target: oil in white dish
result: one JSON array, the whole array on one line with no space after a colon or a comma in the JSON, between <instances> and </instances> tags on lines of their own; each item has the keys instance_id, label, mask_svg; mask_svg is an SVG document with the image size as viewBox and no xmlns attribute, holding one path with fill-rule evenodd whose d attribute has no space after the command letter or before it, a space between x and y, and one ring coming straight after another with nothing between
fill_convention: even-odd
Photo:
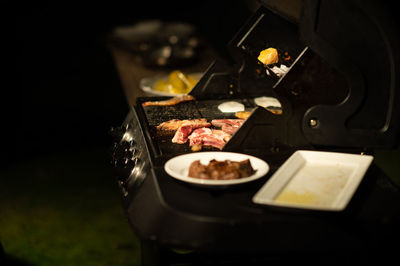
<instances>
[{"instance_id":1,"label":"oil in white dish","mask_svg":"<svg viewBox=\"0 0 400 266\"><path fill-rule=\"evenodd\" d=\"M330 164L314 163L308 162L301 167L294 175L286 186L278 195L275 199L276 202L281 203L287 203L306 206L316 206L325 207L332 206L340 195L341 191L344 189L354 170L354 165L340 163Z\"/></svg>"}]
</instances>

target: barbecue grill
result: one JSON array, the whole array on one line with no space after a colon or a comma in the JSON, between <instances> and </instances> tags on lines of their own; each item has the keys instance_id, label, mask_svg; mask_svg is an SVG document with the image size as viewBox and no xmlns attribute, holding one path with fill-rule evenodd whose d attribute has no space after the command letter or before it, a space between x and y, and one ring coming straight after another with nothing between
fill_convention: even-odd
<instances>
[{"instance_id":1,"label":"barbecue grill","mask_svg":"<svg viewBox=\"0 0 400 266\"><path fill-rule=\"evenodd\" d=\"M263 206L252 202L252 197L281 165L297 150L337 151L358 154L372 154L376 148L394 148L398 144L400 113L400 100L399 75L400 71L399 36L392 13L377 1L339 1L315 0L302 2L302 14L299 20L289 17L261 1L261 6L226 46L233 59L231 64L218 60L212 63L190 94L196 99L171 106L142 106L142 102L167 99L164 97L140 97L130 111L121 127L111 130L115 138L112 154L123 205L130 225L143 243L143 263L151 262L148 252L153 251L162 261L165 249L191 250L175 258L195 257L206 262L208 258L231 261L245 259L246 263L268 261L283 254L357 254L366 250L385 249L390 241L398 239L398 227L400 219L400 191L373 163L346 209L340 212L328 212ZM208 119L235 118L233 113L221 113L216 106L230 99L241 103L252 113L224 147L223 151L238 152L255 156L269 163L270 171L262 178L248 183L219 189L194 186L172 178L164 171L164 164L173 157L192 152L189 146L172 143L170 136L157 135L155 126L171 119L185 119L204 118ZM286 64L289 69L285 76L276 76L257 61L258 52L268 47L277 47L278 53L288 55ZM282 103L282 114L276 115L254 103L254 98L261 96L275 97Z\"/></svg>"}]
</instances>

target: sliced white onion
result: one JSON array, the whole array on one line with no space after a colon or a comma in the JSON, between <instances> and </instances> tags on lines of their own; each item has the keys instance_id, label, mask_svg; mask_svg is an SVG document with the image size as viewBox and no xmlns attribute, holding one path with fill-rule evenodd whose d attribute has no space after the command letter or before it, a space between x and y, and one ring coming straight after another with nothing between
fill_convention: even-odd
<instances>
[{"instance_id":1,"label":"sliced white onion","mask_svg":"<svg viewBox=\"0 0 400 266\"><path fill-rule=\"evenodd\" d=\"M258 97L254 99L254 101L256 105L264 107L264 108L269 107L277 107L281 108L281 103L276 98L272 97L262 96L263 97Z\"/></svg>"},{"instance_id":2,"label":"sliced white onion","mask_svg":"<svg viewBox=\"0 0 400 266\"><path fill-rule=\"evenodd\" d=\"M218 108L221 112L228 113L236 112L240 111L244 111L245 109L244 105L241 103L233 101L228 101L230 102L225 102L220 104L218 107Z\"/></svg>"}]
</instances>

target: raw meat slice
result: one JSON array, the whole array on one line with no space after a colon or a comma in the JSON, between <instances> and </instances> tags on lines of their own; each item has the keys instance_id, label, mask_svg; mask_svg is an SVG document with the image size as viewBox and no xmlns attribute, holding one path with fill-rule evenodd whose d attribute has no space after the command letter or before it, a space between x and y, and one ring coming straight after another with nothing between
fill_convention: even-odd
<instances>
[{"instance_id":1,"label":"raw meat slice","mask_svg":"<svg viewBox=\"0 0 400 266\"><path fill-rule=\"evenodd\" d=\"M221 150L224 146L227 141L229 141L229 140L231 136L225 132L221 130L206 128L199 128L195 130L194 130L192 134L189 136L190 141L189 145L192 146L192 149L199 150L203 145L215 147Z\"/></svg>"},{"instance_id":2,"label":"raw meat slice","mask_svg":"<svg viewBox=\"0 0 400 266\"><path fill-rule=\"evenodd\" d=\"M192 132L194 130L198 128L207 128L211 126L212 125L205 120L207 119L195 119L193 120L183 120L183 121L180 126L177 130L172 140L173 143L177 143L182 144L187 142L189 136Z\"/></svg>"},{"instance_id":3,"label":"raw meat slice","mask_svg":"<svg viewBox=\"0 0 400 266\"><path fill-rule=\"evenodd\" d=\"M211 124L216 127L220 127L222 131L223 131L231 135L232 135L241 127L245 120L246 119L216 119L211 121Z\"/></svg>"}]
</instances>

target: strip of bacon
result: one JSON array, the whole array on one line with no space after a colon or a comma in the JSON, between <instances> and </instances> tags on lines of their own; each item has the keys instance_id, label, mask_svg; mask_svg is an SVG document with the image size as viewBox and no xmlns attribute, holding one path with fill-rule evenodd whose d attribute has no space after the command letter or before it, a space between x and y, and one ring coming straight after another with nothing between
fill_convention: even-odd
<instances>
[{"instance_id":1,"label":"strip of bacon","mask_svg":"<svg viewBox=\"0 0 400 266\"><path fill-rule=\"evenodd\" d=\"M179 129L183 124L200 124L205 126L205 128L207 124L209 124L205 118L199 118L201 119L183 120L173 119L162 123L157 126L157 130L166 131L175 131Z\"/></svg>"},{"instance_id":2,"label":"strip of bacon","mask_svg":"<svg viewBox=\"0 0 400 266\"><path fill-rule=\"evenodd\" d=\"M207 128L211 126L212 125L205 120L207 119L195 119L193 120L183 120L176 132L172 140L173 143L177 143L182 144L187 142L189 136L192 132L194 130L198 128Z\"/></svg>"},{"instance_id":3,"label":"strip of bacon","mask_svg":"<svg viewBox=\"0 0 400 266\"><path fill-rule=\"evenodd\" d=\"M163 122L157 126L156 127L157 130L164 131L176 131L180 126L182 122L182 120L174 119L171 120Z\"/></svg>"},{"instance_id":4,"label":"strip of bacon","mask_svg":"<svg viewBox=\"0 0 400 266\"><path fill-rule=\"evenodd\" d=\"M187 142L189 136L192 132L193 130L193 126L189 124L190 125L185 125L180 127L176 132L172 140L173 143L183 144Z\"/></svg>"},{"instance_id":5,"label":"strip of bacon","mask_svg":"<svg viewBox=\"0 0 400 266\"><path fill-rule=\"evenodd\" d=\"M245 119L215 119L211 121L212 125L213 125L217 127L221 127L225 124L227 124L235 126L240 126L244 123Z\"/></svg>"},{"instance_id":6,"label":"strip of bacon","mask_svg":"<svg viewBox=\"0 0 400 266\"><path fill-rule=\"evenodd\" d=\"M230 141L231 135L221 130L216 129L212 129L212 135L221 139L225 141L226 142Z\"/></svg>"},{"instance_id":7,"label":"strip of bacon","mask_svg":"<svg viewBox=\"0 0 400 266\"><path fill-rule=\"evenodd\" d=\"M190 141L189 145L192 146L198 144L196 145L201 145L202 143L202 137L207 135L211 135L212 134L212 130L209 128L199 128L195 130L194 130L190 136L189 137Z\"/></svg>"},{"instance_id":8,"label":"strip of bacon","mask_svg":"<svg viewBox=\"0 0 400 266\"><path fill-rule=\"evenodd\" d=\"M222 131L223 131L231 135L232 135L241 127L245 120L246 119L216 119L211 121L211 124L216 127L220 127Z\"/></svg>"},{"instance_id":9,"label":"strip of bacon","mask_svg":"<svg viewBox=\"0 0 400 266\"><path fill-rule=\"evenodd\" d=\"M225 132L221 130L206 128L199 128L195 130L194 130L192 134L189 136L190 141L189 145L195 150L200 150L202 145L215 147L221 150L224 146L226 142L228 142L231 136Z\"/></svg>"},{"instance_id":10,"label":"strip of bacon","mask_svg":"<svg viewBox=\"0 0 400 266\"><path fill-rule=\"evenodd\" d=\"M186 101L190 101L195 99L193 96L189 95L180 95L182 96L177 96L167 100L159 101L151 101L143 102L142 105L143 107L150 106L170 106L175 105L182 102Z\"/></svg>"}]
</instances>

